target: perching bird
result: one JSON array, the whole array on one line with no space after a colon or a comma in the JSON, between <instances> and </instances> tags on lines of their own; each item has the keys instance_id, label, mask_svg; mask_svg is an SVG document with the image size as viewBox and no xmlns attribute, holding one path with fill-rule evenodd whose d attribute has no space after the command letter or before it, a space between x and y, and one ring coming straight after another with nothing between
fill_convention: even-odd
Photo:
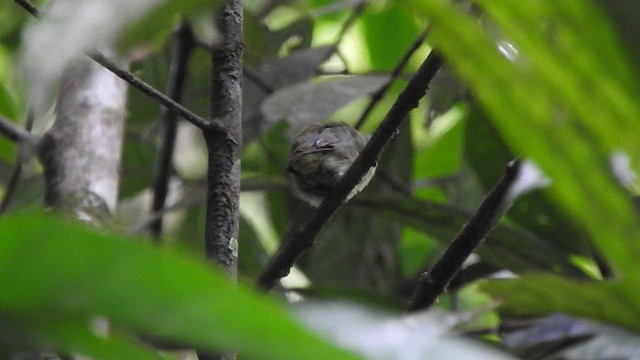
<instances>
[{"instance_id":1,"label":"perching bird","mask_svg":"<svg viewBox=\"0 0 640 360\"><path fill-rule=\"evenodd\" d=\"M347 124L334 122L319 124L312 124L301 130L293 139L287 168L295 195L315 207L319 206L322 201L334 188L349 168L368 141L369 138ZM347 201L363 189L369 182L375 172L375 167L372 167L348 196Z\"/></svg>"}]
</instances>

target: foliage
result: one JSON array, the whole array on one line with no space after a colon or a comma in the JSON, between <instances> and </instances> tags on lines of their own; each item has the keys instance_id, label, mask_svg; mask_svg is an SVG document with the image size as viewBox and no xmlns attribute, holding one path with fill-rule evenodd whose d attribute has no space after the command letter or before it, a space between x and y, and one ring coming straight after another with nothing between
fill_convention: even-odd
<instances>
[{"instance_id":1,"label":"foliage","mask_svg":"<svg viewBox=\"0 0 640 360\"><path fill-rule=\"evenodd\" d=\"M40 208L41 168L12 143L0 137L0 188L6 191L10 170L19 161L29 160L12 210L0 219L0 356L31 346L42 346L107 359L163 358L136 338L143 333L204 350L236 349L243 359L337 359L354 357L408 359L427 354L432 358L510 358L509 352L523 358L599 358L600 350L612 344L626 344L615 356L626 359L638 354L640 265L640 231L632 198L638 188L632 173L639 163L638 46L625 16L640 13L640 5L589 1L505 0L456 1L438 0L373 1L359 14L350 1L290 1L272 8L262 8L262 2L246 1L245 40L243 191L240 237L240 284L236 287L202 263L204 148L200 135L188 124L180 124L174 161L175 177L165 217L165 239L162 250L121 233L140 228L146 219L160 106L133 89L130 93L118 222L101 231L33 208ZM305 123L329 117L355 124L371 95L390 79L388 74L427 24L430 34L363 125L371 133L432 46L448 61L430 88L427 102L414 112L381 157L377 176L363 193L337 212L284 283L312 305L295 306L248 289L289 226L312 211L286 192L286 159L290 134ZM456 281L456 288L505 269L518 278L483 280L445 297L431 313L397 318L412 291L417 271L431 266L515 156L532 160L552 182L548 187L521 196L478 250L468 271ZM108 29L123 55L133 60L132 71L161 90L168 82L171 30L182 15L193 22L201 41L212 22L211 1L169 1L142 16ZM26 105L38 91L48 94L38 101L50 101L49 86L26 88L20 73L24 44L21 37L35 26L15 3L0 4L0 115L18 124L26 115ZM209 49L199 46L190 63L184 106L199 114L208 114ZM473 335L478 326L501 337L479 337L502 350L498 353L466 338L450 337L453 332ZM105 38L89 29L86 37L66 39L68 48L83 49ZM89 322L97 316L108 318L114 328L109 336L99 336ZM57 21L57 36L65 36L82 16L64 13L68 23ZM50 60L34 47L28 67L42 68ZM44 111L33 132L40 135L47 123ZM351 15L355 21L342 38L338 36ZM522 318L564 312L534 322ZM381 315L369 307L385 307L392 315ZM59 70L41 76L52 83ZM314 299L329 300L328 304L312 307ZM579 335L561 329L579 327ZM344 299L361 305L342 305ZM398 343L386 342L397 335Z\"/></svg>"}]
</instances>

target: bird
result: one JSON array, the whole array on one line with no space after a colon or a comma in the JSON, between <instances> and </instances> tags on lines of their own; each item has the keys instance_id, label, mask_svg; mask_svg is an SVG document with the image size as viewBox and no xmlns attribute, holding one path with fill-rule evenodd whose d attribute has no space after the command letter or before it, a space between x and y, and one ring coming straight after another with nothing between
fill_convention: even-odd
<instances>
[{"instance_id":1,"label":"bird","mask_svg":"<svg viewBox=\"0 0 640 360\"><path fill-rule=\"evenodd\" d=\"M366 144L369 137L343 122L326 122L328 123L312 124L307 126L297 133L292 140L287 168L294 195L314 207L319 207L324 198L332 191L353 163ZM365 188L375 173L376 166L373 166L363 177L360 182L347 197L346 202Z\"/></svg>"}]
</instances>

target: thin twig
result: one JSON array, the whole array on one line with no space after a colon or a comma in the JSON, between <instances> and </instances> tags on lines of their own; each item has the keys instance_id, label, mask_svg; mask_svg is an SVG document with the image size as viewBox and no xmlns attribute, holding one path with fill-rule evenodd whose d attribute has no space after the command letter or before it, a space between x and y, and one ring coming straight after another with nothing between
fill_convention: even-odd
<instances>
[{"instance_id":1,"label":"thin twig","mask_svg":"<svg viewBox=\"0 0 640 360\"><path fill-rule=\"evenodd\" d=\"M28 12L33 16L37 18L39 16L39 12L37 8L27 0L15 0L15 2L25 9Z\"/></svg>"},{"instance_id":2,"label":"thin twig","mask_svg":"<svg viewBox=\"0 0 640 360\"><path fill-rule=\"evenodd\" d=\"M392 71L389 80L371 96L370 100L365 109L356 123L355 128L360 129L363 125L370 114L377 104L383 99L393 82L401 75L402 71L414 53L422 44L428 33L428 28L421 32L411 45L409 49L405 52L400 60Z\"/></svg>"},{"instance_id":3,"label":"thin twig","mask_svg":"<svg viewBox=\"0 0 640 360\"><path fill-rule=\"evenodd\" d=\"M342 25L332 45L328 48L324 57L324 61L328 59L335 53L336 53L344 65L347 72L348 72L348 65L346 59L342 55L339 50L339 46L343 39L346 34L355 22L357 18L361 16L368 4L368 0L363 0L355 5L350 15Z\"/></svg>"},{"instance_id":4,"label":"thin twig","mask_svg":"<svg viewBox=\"0 0 640 360\"><path fill-rule=\"evenodd\" d=\"M370 140L331 194L324 201L308 222L302 228L298 227L289 238L283 240L280 247L276 253L270 260L256 282L262 289L271 289L279 279L287 275L298 256L305 250L311 246L316 235L341 204L367 171L376 164L383 149L393 136L410 111L417 106L419 101L425 94L428 85L442 64L442 59L437 53L432 51L402 92Z\"/></svg>"},{"instance_id":5,"label":"thin twig","mask_svg":"<svg viewBox=\"0 0 640 360\"><path fill-rule=\"evenodd\" d=\"M169 184L172 173L172 163L176 139L178 122L174 113L163 106L161 116L161 124L164 125L164 136L156 160L153 189L153 198L151 212L156 212L164 207L169 187ZM168 93L171 98L181 104L184 91L189 60L194 47L193 34L191 27L188 23L182 22L176 33L176 45L172 57L168 87ZM159 239L162 233L163 219L161 215L149 225L150 234L155 238Z\"/></svg>"},{"instance_id":6,"label":"thin twig","mask_svg":"<svg viewBox=\"0 0 640 360\"><path fill-rule=\"evenodd\" d=\"M4 135L9 139L15 142L21 143L30 142L35 142L36 137L32 135L26 130L22 128L15 123L1 116L0 117L0 133Z\"/></svg>"},{"instance_id":7,"label":"thin twig","mask_svg":"<svg viewBox=\"0 0 640 360\"><path fill-rule=\"evenodd\" d=\"M130 72L120 67L101 53L86 54L92 59L125 81L174 113L206 132L217 132L221 134L226 134L223 127L218 119L206 120L173 100ZM40 15L37 8L26 0L13 0L36 18Z\"/></svg>"},{"instance_id":8,"label":"thin twig","mask_svg":"<svg viewBox=\"0 0 640 360\"><path fill-rule=\"evenodd\" d=\"M127 230L127 234L136 234L141 232L148 228L149 224L159 217L163 216L169 213L182 210L205 203L206 195L206 185L197 183L188 190L180 197L171 204L165 207L147 215L146 217L129 226ZM290 190L286 180L279 178L266 179L260 178L241 179L241 192L282 192L286 193Z\"/></svg>"},{"instance_id":9,"label":"thin twig","mask_svg":"<svg viewBox=\"0 0 640 360\"><path fill-rule=\"evenodd\" d=\"M21 177L25 159L22 152L22 149L27 146L36 146L36 137L30 134L30 132L33 126L33 115L31 111L28 111L25 125L25 129L15 127L24 135L20 140L19 149L16 159L15 165L5 189L4 195L0 204L0 214L3 214L8 208L11 203L16 192L19 181ZM13 125L14 124L0 117L0 128L4 121Z\"/></svg>"},{"instance_id":10,"label":"thin twig","mask_svg":"<svg viewBox=\"0 0 640 360\"><path fill-rule=\"evenodd\" d=\"M365 0L358 3L354 6L353 10L350 15L347 19L343 24L334 42L335 49L342 41L347 32L364 11L368 5L368 1Z\"/></svg>"},{"instance_id":11,"label":"thin twig","mask_svg":"<svg viewBox=\"0 0 640 360\"><path fill-rule=\"evenodd\" d=\"M408 307L408 312L428 309L447 288L452 279L460 269L467 258L478 246L491 230L505 210L505 198L511 186L518 176L520 165L519 160L514 160L507 167L505 173L495 186L484 199L469 221L461 230L444 253L429 272L423 272L420 276L418 284Z\"/></svg>"},{"instance_id":12,"label":"thin twig","mask_svg":"<svg viewBox=\"0 0 640 360\"><path fill-rule=\"evenodd\" d=\"M267 80L263 78L259 72L253 68L247 65L243 65L243 73L247 79L251 81L267 94L270 94L274 92L274 88L269 84Z\"/></svg>"}]
</instances>

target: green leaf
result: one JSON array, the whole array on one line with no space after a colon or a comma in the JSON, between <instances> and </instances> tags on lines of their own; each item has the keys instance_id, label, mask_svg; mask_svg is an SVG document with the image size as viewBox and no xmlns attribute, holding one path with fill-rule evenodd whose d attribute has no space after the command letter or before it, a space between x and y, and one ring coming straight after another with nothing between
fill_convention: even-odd
<instances>
[{"instance_id":1,"label":"green leaf","mask_svg":"<svg viewBox=\"0 0 640 360\"><path fill-rule=\"evenodd\" d=\"M483 106L506 141L516 154L530 157L554 183L549 189L556 203L587 231L599 249L612 264L615 270L626 276L638 272L637 259L640 255L640 233L637 226L637 219L627 193L617 185L608 171L608 157L616 148L632 155L635 166L640 150L637 136L640 132L640 107L632 94L639 94L637 76L633 74L609 24L589 1L558 2L554 1L480 1L481 5L518 50L518 55L512 60L503 55L494 36L490 35L472 16L464 13L447 1L411 1L415 7L427 15L432 25L430 40L443 53ZM540 32L541 25L549 32Z\"/></svg>"},{"instance_id":2,"label":"green leaf","mask_svg":"<svg viewBox=\"0 0 640 360\"><path fill-rule=\"evenodd\" d=\"M638 283L637 278L633 281L605 282L582 282L572 281L549 275L528 275L517 279L488 281L481 283L481 289L502 301L502 311L515 315L541 315L556 312L561 312L621 326L636 331L640 331L640 323L637 319L637 315L640 311L640 304L634 284Z\"/></svg>"},{"instance_id":3,"label":"green leaf","mask_svg":"<svg viewBox=\"0 0 640 360\"><path fill-rule=\"evenodd\" d=\"M519 225L536 234L551 247L565 254L567 258L572 254L591 254L584 232L578 230L565 213L561 212L549 199L549 195L543 190L528 193L519 198L506 215ZM482 185L484 191L489 191L495 184L495 179L499 178L504 171L504 165L516 157L503 141L500 134L481 109L473 105L467 123L465 137L466 148L471 149L465 155Z\"/></svg>"},{"instance_id":4,"label":"green leaf","mask_svg":"<svg viewBox=\"0 0 640 360\"><path fill-rule=\"evenodd\" d=\"M309 124L325 120L341 108L354 101L376 91L388 81L388 76L367 75L369 76L354 76L342 77L315 83L300 83L280 89L269 96L261 105L261 110L267 121L272 123L284 119L295 129L300 129Z\"/></svg>"},{"instance_id":5,"label":"green leaf","mask_svg":"<svg viewBox=\"0 0 640 360\"><path fill-rule=\"evenodd\" d=\"M222 1L200 0L166 0L159 5L154 7L143 16L133 23L126 26L120 33L119 44L119 48L127 49L141 41L147 41L154 38L161 33L168 33L176 23L180 16L190 16L217 8L222 5Z\"/></svg>"},{"instance_id":6,"label":"green leaf","mask_svg":"<svg viewBox=\"0 0 640 360\"><path fill-rule=\"evenodd\" d=\"M539 271L556 272L576 277L584 277L583 273L570 263L566 254L552 247L549 242L524 229L503 224L498 224L477 251L483 259L497 267L510 269L515 272L530 271L535 270ZM353 199L352 204L365 207L371 211L396 220L405 225L433 236L443 244L448 245L462 227L471 217L471 213L446 206L423 201L408 199L395 200L397 199L379 198L381 199Z\"/></svg>"},{"instance_id":7,"label":"green leaf","mask_svg":"<svg viewBox=\"0 0 640 360\"><path fill-rule=\"evenodd\" d=\"M85 319L57 318L51 315L38 317L33 314L0 314L2 321L0 325L0 338L7 337L4 340L15 345L19 342L23 345L35 342L56 349L63 349L68 352L105 360L132 359L142 359L159 360L164 358L155 351L125 337L111 329L109 336L99 336L90 326L90 322Z\"/></svg>"},{"instance_id":8,"label":"green leaf","mask_svg":"<svg viewBox=\"0 0 640 360\"><path fill-rule=\"evenodd\" d=\"M389 1L382 11L375 11L376 6L371 6L362 17L366 43L369 53L370 62L375 70L388 70L392 69L403 55L418 33L418 27L415 22L411 13L396 2ZM389 25L393 23L393 36L389 36Z\"/></svg>"},{"instance_id":9,"label":"green leaf","mask_svg":"<svg viewBox=\"0 0 640 360\"><path fill-rule=\"evenodd\" d=\"M130 331L158 336L208 350L235 349L247 356L264 359L350 359L354 357L324 342L296 322L282 307L265 296L232 284L221 275L202 263L128 239L97 232L79 224L38 213L2 217L0 224L0 279L0 311L16 314L45 314L51 316L87 319L98 314L107 317L115 326Z\"/></svg>"}]
</instances>

